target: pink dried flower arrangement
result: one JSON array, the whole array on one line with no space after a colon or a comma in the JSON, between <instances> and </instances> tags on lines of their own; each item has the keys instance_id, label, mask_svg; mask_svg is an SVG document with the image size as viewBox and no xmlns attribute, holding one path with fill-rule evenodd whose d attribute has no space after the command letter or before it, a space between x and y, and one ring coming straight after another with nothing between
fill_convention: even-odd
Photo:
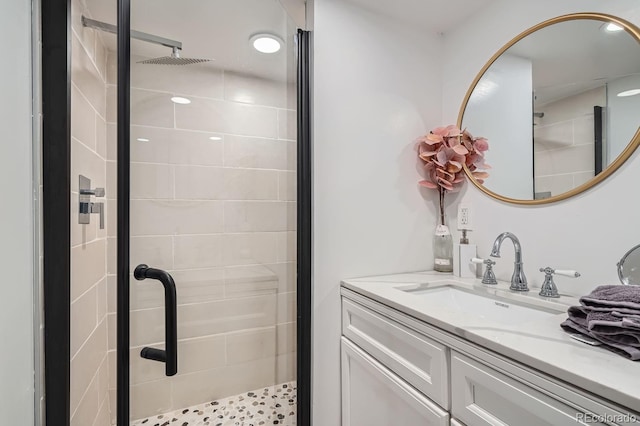
<instances>
[{"instance_id":1,"label":"pink dried flower arrangement","mask_svg":"<svg viewBox=\"0 0 640 426\"><path fill-rule=\"evenodd\" d=\"M477 181L481 183L490 175L483 169L490 169L489 165L485 163L484 154L489 148L487 139L482 137L473 137L466 129L462 131L453 124L446 127L439 127L433 130L428 134L417 139L418 145L418 155L423 163L425 179L419 182L421 186L432 189L438 189L440 196L440 208L441 224L444 225L444 194L448 191L457 191L464 178L463 164L467 167Z\"/></svg>"}]
</instances>

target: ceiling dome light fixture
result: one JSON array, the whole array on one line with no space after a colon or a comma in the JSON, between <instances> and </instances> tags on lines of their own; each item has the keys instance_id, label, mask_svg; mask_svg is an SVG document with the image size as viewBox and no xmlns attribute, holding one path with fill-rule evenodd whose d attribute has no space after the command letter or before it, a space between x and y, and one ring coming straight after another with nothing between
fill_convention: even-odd
<instances>
[{"instance_id":1,"label":"ceiling dome light fixture","mask_svg":"<svg viewBox=\"0 0 640 426\"><path fill-rule=\"evenodd\" d=\"M192 101L188 99L183 97L178 97L176 96L171 98L171 101L177 104L190 104L191 102Z\"/></svg>"},{"instance_id":2,"label":"ceiling dome light fixture","mask_svg":"<svg viewBox=\"0 0 640 426\"><path fill-rule=\"evenodd\" d=\"M275 35L267 33L258 33L250 36L250 41L252 45L256 50L260 52L269 54L278 52L281 48L284 43L282 39Z\"/></svg>"},{"instance_id":3,"label":"ceiling dome light fixture","mask_svg":"<svg viewBox=\"0 0 640 426\"><path fill-rule=\"evenodd\" d=\"M640 94L640 89L631 89L618 93L617 96L620 97L628 97L638 95Z\"/></svg>"},{"instance_id":4,"label":"ceiling dome light fixture","mask_svg":"<svg viewBox=\"0 0 640 426\"><path fill-rule=\"evenodd\" d=\"M606 31L612 32L616 32L624 30L625 29L621 26L617 24L613 23L610 23L605 27Z\"/></svg>"},{"instance_id":5,"label":"ceiling dome light fixture","mask_svg":"<svg viewBox=\"0 0 640 426\"><path fill-rule=\"evenodd\" d=\"M217 141L222 140L222 137L216 136L212 136L208 138L213 141Z\"/></svg>"}]
</instances>

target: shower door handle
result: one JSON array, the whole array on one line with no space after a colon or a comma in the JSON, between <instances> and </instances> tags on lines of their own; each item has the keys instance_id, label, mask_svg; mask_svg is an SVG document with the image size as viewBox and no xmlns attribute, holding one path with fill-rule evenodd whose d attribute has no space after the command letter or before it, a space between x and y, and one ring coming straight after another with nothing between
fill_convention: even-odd
<instances>
[{"instance_id":1,"label":"shower door handle","mask_svg":"<svg viewBox=\"0 0 640 426\"><path fill-rule=\"evenodd\" d=\"M177 372L177 303L175 282L169 273L160 269L151 268L144 264L139 264L134 271L134 277L138 280L143 280L147 278L160 281L164 287L165 299L165 350L148 347L144 347L139 355L143 358L157 361L165 363L165 372L166 376L174 376Z\"/></svg>"}]
</instances>

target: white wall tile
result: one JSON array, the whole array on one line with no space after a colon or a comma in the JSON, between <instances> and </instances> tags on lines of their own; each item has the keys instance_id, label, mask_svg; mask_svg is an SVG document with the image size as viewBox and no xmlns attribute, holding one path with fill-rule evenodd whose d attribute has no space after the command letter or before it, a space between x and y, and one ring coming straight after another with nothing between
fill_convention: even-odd
<instances>
[{"instance_id":1,"label":"white wall tile","mask_svg":"<svg viewBox=\"0 0 640 426\"><path fill-rule=\"evenodd\" d=\"M73 357L81 346L91 334L97 325L96 311L97 307L97 287L93 286L81 296L74 301L71 305L70 320L70 342L71 356Z\"/></svg>"},{"instance_id":2,"label":"white wall tile","mask_svg":"<svg viewBox=\"0 0 640 426\"><path fill-rule=\"evenodd\" d=\"M286 201L297 201L297 172L278 172L278 199Z\"/></svg>"},{"instance_id":3,"label":"white wall tile","mask_svg":"<svg viewBox=\"0 0 640 426\"><path fill-rule=\"evenodd\" d=\"M214 335L201 338L197 338L179 341L179 361L178 370L181 375L187 374L192 372L208 370L221 367L225 365L227 361L225 350L226 346L226 336Z\"/></svg>"},{"instance_id":4,"label":"white wall tile","mask_svg":"<svg viewBox=\"0 0 640 426\"><path fill-rule=\"evenodd\" d=\"M171 273L176 283L177 290L178 304L202 303L217 300L224 298L224 269L219 268L217 269L201 269L172 271Z\"/></svg>"},{"instance_id":5,"label":"white wall tile","mask_svg":"<svg viewBox=\"0 0 640 426\"><path fill-rule=\"evenodd\" d=\"M276 324L276 295L267 295L265 296L251 297L179 306L178 313L180 319L178 327L178 336L182 339L217 334L245 329L271 326Z\"/></svg>"},{"instance_id":6,"label":"white wall tile","mask_svg":"<svg viewBox=\"0 0 640 426\"><path fill-rule=\"evenodd\" d=\"M151 91L138 89L132 89L130 94L131 112L131 124L138 125L174 128L174 103L170 100L172 96L170 93Z\"/></svg>"},{"instance_id":7,"label":"white wall tile","mask_svg":"<svg viewBox=\"0 0 640 426\"><path fill-rule=\"evenodd\" d=\"M279 277L270 265L254 265L250 266L226 267L225 294L227 298L236 298L267 295L276 295L280 286Z\"/></svg>"},{"instance_id":8,"label":"white wall tile","mask_svg":"<svg viewBox=\"0 0 640 426\"><path fill-rule=\"evenodd\" d=\"M209 269L179 270L169 271L174 279L176 285L177 301L178 305L205 302L224 299L224 269L220 268L218 269ZM152 280L137 281L131 275L130 282L130 292L131 310L137 310L164 307L164 291L162 286L158 281Z\"/></svg>"},{"instance_id":9,"label":"white wall tile","mask_svg":"<svg viewBox=\"0 0 640 426\"><path fill-rule=\"evenodd\" d=\"M273 358L276 354L276 346L277 338L275 325L267 328L259 329L247 330L231 333L226 336L227 342L226 348L227 352L227 357L229 364L236 364L266 358Z\"/></svg>"},{"instance_id":10,"label":"white wall tile","mask_svg":"<svg viewBox=\"0 0 640 426\"><path fill-rule=\"evenodd\" d=\"M172 200L132 200L131 205L131 235L155 235L208 234L221 232L223 228L223 205L221 201Z\"/></svg>"},{"instance_id":11,"label":"white wall tile","mask_svg":"<svg viewBox=\"0 0 640 426\"><path fill-rule=\"evenodd\" d=\"M236 265L274 263L277 261L277 233L246 233L244 234L227 234L223 235L224 256L224 264L228 266Z\"/></svg>"},{"instance_id":12,"label":"white wall tile","mask_svg":"<svg viewBox=\"0 0 640 426\"><path fill-rule=\"evenodd\" d=\"M176 105L176 128L184 129L226 133L241 135L273 138L277 137L277 110L273 108L249 105L204 98L193 98L191 104L185 105Z\"/></svg>"},{"instance_id":13,"label":"white wall tile","mask_svg":"<svg viewBox=\"0 0 640 426\"><path fill-rule=\"evenodd\" d=\"M178 407L182 407L222 398L245 392L250 389L256 389L274 384L276 379L276 362L274 358L251 361L226 368L209 370L176 377L173 381L173 390L174 404Z\"/></svg>"},{"instance_id":14,"label":"white wall tile","mask_svg":"<svg viewBox=\"0 0 640 426\"><path fill-rule=\"evenodd\" d=\"M224 199L224 173L222 168L214 167L190 166L176 166L175 171L176 199L213 200Z\"/></svg>"},{"instance_id":15,"label":"white wall tile","mask_svg":"<svg viewBox=\"0 0 640 426\"><path fill-rule=\"evenodd\" d=\"M137 63L141 60L148 59L133 55L131 63L131 87L166 92L179 95L192 95L202 97L222 99L223 95L223 72L216 68L215 62L192 64L187 67L175 66L161 66Z\"/></svg>"},{"instance_id":16,"label":"white wall tile","mask_svg":"<svg viewBox=\"0 0 640 426\"><path fill-rule=\"evenodd\" d=\"M173 265L173 255L172 238L168 236L155 237L135 236L130 239L131 249L131 254L130 258L132 267L142 264L146 264L152 267L162 269L172 269Z\"/></svg>"},{"instance_id":17,"label":"white wall tile","mask_svg":"<svg viewBox=\"0 0 640 426\"><path fill-rule=\"evenodd\" d=\"M171 411L172 404L171 401L171 381L167 378L160 380L131 386L131 409L130 413L131 419L138 419L151 416L152 415L165 413Z\"/></svg>"},{"instance_id":18,"label":"white wall tile","mask_svg":"<svg viewBox=\"0 0 640 426\"><path fill-rule=\"evenodd\" d=\"M283 231L287 230L287 203L281 202L239 201L224 201L225 217L225 232L232 232L271 231Z\"/></svg>"},{"instance_id":19,"label":"white wall tile","mask_svg":"<svg viewBox=\"0 0 640 426\"><path fill-rule=\"evenodd\" d=\"M181 235L174 237L174 247L175 269L188 269L217 267L223 265L223 253L225 249L221 235Z\"/></svg>"},{"instance_id":20,"label":"white wall tile","mask_svg":"<svg viewBox=\"0 0 640 426\"><path fill-rule=\"evenodd\" d=\"M75 412L72 411L72 415L70 423L71 426L81 426L92 425L97 415L99 407L98 392L98 385L97 374L91 381L84 395L80 401Z\"/></svg>"},{"instance_id":21,"label":"white wall tile","mask_svg":"<svg viewBox=\"0 0 640 426\"><path fill-rule=\"evenodd\" d=\"M221 166L223 163L223 140L211 140L210 137L224 137L218 133L189 131L185 130L173 130L170 141L169 148L169 161L173 164L192 165Z\"/></svg>"},{"instance_id":22,"label":"white wall tile","mask_svg":"<svg viewBox=\"0 0 640 426\"><path fill-rule=\"evenodd\" d=\"M281 232L277 233L278 255L278 261L280 262L287 261L291 262L295 262L297 257L297 233L294 231L289 231L285 232Z\"/></svg>"},{"instance_id":23,"label":"white wall tile","mask_svg":"<svg viewBox=\"0 0 640 426\"><path fill-rule=\"evenodd\" d=\"M106 123L105 119L96 114L96 126L95 133L96 143L96 153L105 160L107 157L107 130ZM72 120L73 118L73 112L72 114Z\"/></svg>"},{"instance_id":24,"label":"white wall tile","mask_svg":"<svg viewBox=\"0 0 640 426\"><path fill-rule=\"evenodd\" d=\"M71 300L74 300L99 281L106 275L106 240L96 240L85 245L77 246L71 249Z\"/></svg>"},{"instance_id":25,"label":"white wall tile","mask_svg":"<svg viewBox=\"0 0 640 426\"><path fill-rule=\"evenodd\" d=\"M242 103L261 105L283 108L287 108L288 100L286 83L278 82L232 72L225 72L224 79L224 96L225 100Z\"/></svg>"},{"instance_id":26,"label":"white wall tile","mask_svg":"<svg viewBox=\"0 0 640 426\"><path fill-rule=\"evenodd\" d=\"M89 386L92 380L106 355L107 347L107 336L106 321L102 321L84 345L71 360L70 373L70 405L72 413L78 405L85 391Z\"/></svg>"},{"instance_id":27,"label":"white wall tile","mask_svg":"<svg viewBox=\"0 0 640 426\"><path fill-rule=\"evenodd\" d=\"M106 175L105 166L105 161L101 158L93 151L88 148L76 139L72 139L71 146L71 184L72 191L79 192L79 183L78 176L83 175L90 179L92 188L100 187L104 188Z\"/></svg>"},{"instance_id":28,"label":"white wall tile","mask_svg":"<svg viewBox=\"0 0 640 426\"><path fill-rule=\"evenodd\" d=\"M297 140L297 115L296 111L292 110L288 110L278 109L278 138L286 140Z\"/></svg>"},{"instance_id":29,"label":"white wall tile","mask_svg":"<svg viewBox=\"0 0 640 426\"><path fill-rule=\"evenodd\" d=\"M223 192L225 200L273 200L278 199L278 172L269 170L234 169L226 168L223 171Z\"/></svg>"},{"instance_id":30,"label":"white wall tile","mask_svg":"<svg viewBox=\"0 0 640 426\"><path fill-rule=\"evenodd\" d=\"M96 113L91 105L75 85L71 85L71 136L76 139L92 150L96 152Z\"/></svg>"},{"instance_id":31,"label":"white wall tile","mask_svg":"<svg viewBox=\"0 0 640 426\"><path fill-rule=\"evenodd\" d=\"M166 199L173 198L174 192L174 182L173 167L166 165L138 163L131 163L130 170L130 175L131 199Z\"/></svg>"},{"instance_id":32,"label":"white wall tile","mask_svg":"<svg viewBox=\"0 0 640 426\"><path fill-rule=\"evenodd\" d=\"M279 355L287 353L295 353L297 349L297 322L290 322L290 323L277 324L277 354Z\"/></svg>"},{"instance_id":33,"label":"white wall tile","mask_svg":"<svg viewBox=\"0 0 640 426\"><path fill-rule=\"evenodd\" d=\"M291 322L295 321L296 317L296 293L291 292L289 293L282 293L278 294L277 305L277 320L278 324L284 323Z\"/></svg>"},{"instance_id":34,"label":"white wall tile","mask_svg":"<svg viewBox=\"0 0 640 426\"><path fill-rule=\"evenodd\" d=\"M286 170L296 166L295 149L292 154L292 144L294 149L295 147L295 142L271 139L245 137L239 136L226 135L224 142L224 165L230 167L257 168ZM290 159L293 154L293 161Z\"/></svg>"},{"instance_id":35,"label":"white wall tile","mask_svg":"<svg viewBox=\"0 0 640 426\"><path fill-rule=\"evenodd\" d=\"M74 56L71 62L71 77L72 81L88 100L90 103L102 117L106 117L106 94L104 84L92 59L87 55L74 33L71 40L72 46L72 52L77 52L80 54Z\"/></svg>"},{"instance_id":36,"label":"white wall tile","mask_svg":"<svg viewBox=\"0 0 640 426\"><path fill-rule=\"evenodd\" d=\"M595 144L594 118L592 114L584 117L577 118L573 120L574 130L574 145L591 145L593 148Z\"/></svg>"},{"instance_id":37,"label":"white wall tile","mask_svg":"<svg viewBox=\"0 0 640 426\"><path fill-rule=\"evenodd\" d=\"M536 150L551 150L565 147L573 145L573 121L564 121L561 122L543 126L534 126L534 146Z\"/></svg>"}]
</instances>

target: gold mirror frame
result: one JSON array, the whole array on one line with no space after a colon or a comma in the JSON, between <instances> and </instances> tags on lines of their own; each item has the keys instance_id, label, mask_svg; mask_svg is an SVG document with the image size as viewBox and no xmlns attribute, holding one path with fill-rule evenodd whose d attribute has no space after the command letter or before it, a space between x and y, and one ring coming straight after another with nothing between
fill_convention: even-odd
<instances>
[{"instance_id":1,"label":"gold mirror frame","mask_svg":"<svg viewBox=\"0 0 640 426\"><path fill-rule=\"evenodd\" d=\"M490 66L508 49L527 36L545 27L562 22L576 20L597 20L605 22L612 22L621 26L640 44L640 28L625 20L611 15L599 13L576 13L561 16L547 20L532 27L521 33L506 44L497 52L493 55L476 76L466 94L459 112L457 124L461 129L466 107L473 92L478 83ZM489 196L504 202L522 205L540 205L560 201L581 193L593 187L604 180L616 171L633 153L640 144L640 125L633 137L619 156L603 171L587 182L567 192L544 199L536 200L525 200L506 197L491 191L476 181L468 168L464 165L465 174L476 187Z\"/></svg>"}]
</instances>

